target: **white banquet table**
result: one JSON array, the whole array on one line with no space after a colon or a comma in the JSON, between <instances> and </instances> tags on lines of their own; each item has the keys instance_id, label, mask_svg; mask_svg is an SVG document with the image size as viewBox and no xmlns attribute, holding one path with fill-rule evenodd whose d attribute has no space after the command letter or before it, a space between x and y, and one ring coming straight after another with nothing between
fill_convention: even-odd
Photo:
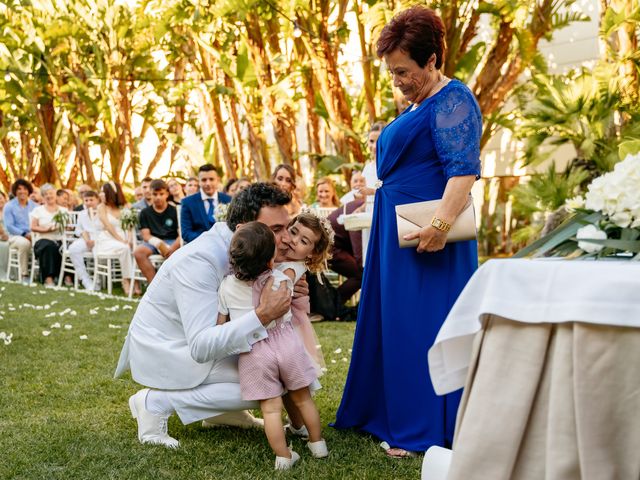
<instances>
[{"instance_id":1,"label":"white banquet table","mask_svg":"<svg viewBox=\"0 0 640 480\"><path fill-rule=\"evenodd\" d=\"M488 261L474 274L456 302L428 353L431 378L436 392L442 394L465 387L458 415L449 480L486 479L558 479L640 479L640 262L505 259Z\"/></svg>"}]
</instances>

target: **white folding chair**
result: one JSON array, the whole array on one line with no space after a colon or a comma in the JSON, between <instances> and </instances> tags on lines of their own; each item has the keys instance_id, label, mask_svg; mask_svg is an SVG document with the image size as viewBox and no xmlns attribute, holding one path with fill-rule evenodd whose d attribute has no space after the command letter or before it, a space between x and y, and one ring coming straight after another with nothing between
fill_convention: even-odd
<instances>
[{"instance_id":1,"label":"white folding chair","mask_svg":"<svg viewBox=\"0 0 640 480\"><path fill-rule=\"evenodd\" d=\"M132 262L133 266L130 281L128 296L130 298L132 298L135 284L136 281L145 282L148 280L146 278L138 267L134 257ZM150 261L156 270L156 272L165 260L164 256L157 254L155 254L148 257ZM133 238L133 250L134 252L137 245L137 239L134 233Z\"/></svg>"},{"instance_id":2,"label":"white folding chair","mask_svg":"<svg viewBox=\"0 0 640 480\"><path fill-rule=\"evenodd\" d=\"M80 212L69 212L69 223L66 229L63 233L62 248L62 255L61 268L58 280L58 286L61 286L66 272L74 276L74 288L78 289L79 278L75 271L68 249L73 242L79 238L76 235L76 229ZM93 262L93 254L89 253L85 253L84 256L85 261Z\"/></svg>"},{"instance_id":3,"label":"white folding chair","mask_svg":"<svg viewBox=\"0 0 640 480\"><path fill-rule=\"evenodd\" d=\"M19 255L19 251L15 248L9 247L9 254L7 268L6 276L7 280L11 280L11 272L15 269L17 273L17 280L18 282L22 280L23 276L22 268L20 262Z\"/></svg>"},{"instance_id":4,"label":"white folding chair","mask_svg":"<svg viewBox=\"0 0 640 480\"><path fill-rule=\"evenodd\" d=\"M34 247L40 236L38 233L33 232L32 235L31 259L30 272L30 276L29 283L32 284L34 283L34 278L37 271L39 271L39 266L37 258L34 251Z\"/></svg>"},{"instance_id":5,"label":"white folding chair","mask_svg":"<svg viewBox=\"0 0 640 480\"><path fill-rule=\"evenodd\" d=\"M93 253L94 269L94 275L93 279L94 285L100 285L101 279L103 277L106 281L108 294L112 294L113 284L115 282L122 282L122 272L118 255L106 254L97 254Z\"/></svg>"}]
</instances>

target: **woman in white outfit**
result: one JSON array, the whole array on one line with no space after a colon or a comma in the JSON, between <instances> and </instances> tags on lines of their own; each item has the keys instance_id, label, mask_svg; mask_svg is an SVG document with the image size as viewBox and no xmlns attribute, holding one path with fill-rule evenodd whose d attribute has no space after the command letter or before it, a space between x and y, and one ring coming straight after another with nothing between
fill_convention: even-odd
<instances>
[{"instance_id":1,"label":"woman in white outfit","mask_svg":"<svg viewBox=\"0 0 640 480\"><path fill-rule=\"evenodd\" d=\"M125 199L120 185L111 181L102 185L100 193L101 203L98 207L98 214L99 222L96 222L95 244L94 249L96 255L117 255L121 266L122 276L122 285L125 292L129 291L130 280L132 273L132 259L130 245L127 237L120 225L120 219L121 209L125 204Z\"/></svg>"},{"instance_id":2,"label":"woman in white outfit","mask_svg":"<svg viewBox=\"0 0 640 480\"><path fill-rule=\"evenodd\" d=\"M366 187L359 190L361 195L366 195L365 211L373 213L375 191L378 180L377 176L376 151L377 140L386 124L385 122L379 121L373 124L368 135L368 147L370 150L372 160L365 163L362 173L365 179ZM369 238L370 233L370 229L362 229L362 246L363 264L365 263Z\"/></svg>"}]
</instances>

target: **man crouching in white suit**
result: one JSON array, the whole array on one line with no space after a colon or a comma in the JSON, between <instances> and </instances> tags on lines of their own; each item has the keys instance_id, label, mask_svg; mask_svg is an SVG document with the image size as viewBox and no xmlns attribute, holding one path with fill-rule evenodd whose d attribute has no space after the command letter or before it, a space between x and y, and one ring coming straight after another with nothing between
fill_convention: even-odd
<instances>
[{"instance_id":1,"label":"man crouching in white suit","mask_svg":"<svg viewBox=\"0 0 640 480\"><path fill-rule=\"evenodd\" d=\"M133 380L146 387L128 399L131 412L138 424L138 437L141 443L154 443L176 448L180 443L167 434L167 420L175 411L184 424L204 420L203 425L226 424L241 426L254 426L262 423L245 410L258 407L257 402L241 400L237 363L238 354L251 350L253 344L267 337L264 326L285 314L290 306L291 298L284 281L277 290L264 287L258 308L238 320L216 326L218 307L217 289L229 270L228 249L232 234L238 225L256 220L269 225L276 237L279 258L287 252L290 239L287 229L289 219L286 207L290 200L290 196L271 184L259 183L250 186L235 197L228 210L227 223L218 222L208 231L171 255L160 268L141 301L132 320L115 373L117 378L130 368ZM303 280L296 288L294 297L308 294L307 284Z\"/></svg>"}]
</instances>

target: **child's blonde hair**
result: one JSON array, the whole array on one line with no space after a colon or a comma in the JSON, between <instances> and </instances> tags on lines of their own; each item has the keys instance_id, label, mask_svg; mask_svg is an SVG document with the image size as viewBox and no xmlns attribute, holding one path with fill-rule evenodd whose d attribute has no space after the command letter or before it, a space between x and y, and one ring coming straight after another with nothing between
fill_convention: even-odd
<instances>
[{"instance_id":1,"label":"child's blonde hair","mask_svg":"<svg viewBox=\"0 0 640 480\"><path fill-rule=\"evenodd\" d=\"M328 219L320 217L314 212L310 210L303 210L290 221L289 228L297 222L310 229L320 236L314 247L311 257L305 260L305 265L311 273L319 273L327 269L327 261L332 257L332 249L334 242L334 231Z\"/></svg>"}]
</instances>

